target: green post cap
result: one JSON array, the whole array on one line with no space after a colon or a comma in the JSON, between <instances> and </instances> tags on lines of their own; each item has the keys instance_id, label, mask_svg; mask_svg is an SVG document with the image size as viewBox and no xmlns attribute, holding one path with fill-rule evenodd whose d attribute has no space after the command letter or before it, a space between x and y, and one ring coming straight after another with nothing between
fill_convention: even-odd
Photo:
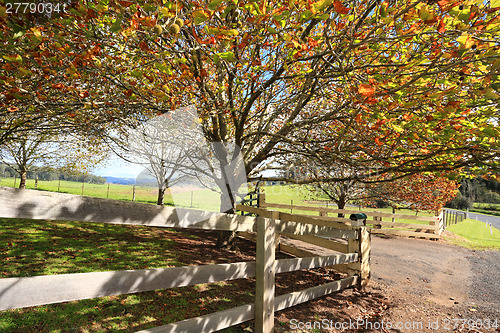
<instances>
[{"instance_id":1,"label":"green post cap","mask_svg":"<svg viewBox=\"0 0 500 333\"><path fill-rule=\"evenodd\" d=\"M354 213L356 214L351 214L350 216L350 220L355 220L353 221L361 220L365 220L367 219L367 215L363 213Z\"/></svg>"}]
</instances>

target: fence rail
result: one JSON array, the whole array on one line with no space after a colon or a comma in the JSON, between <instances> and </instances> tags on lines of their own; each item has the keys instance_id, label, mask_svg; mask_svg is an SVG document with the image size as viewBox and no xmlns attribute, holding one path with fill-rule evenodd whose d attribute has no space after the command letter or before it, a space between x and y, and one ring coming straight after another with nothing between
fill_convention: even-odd
<instances>
[{"instance_id":1,"label":"fence rail","mask_svg":"<svg viewBox=\"0 0 500 333\"><path fill-rule=\"evenodd\" d=\"M365 223L372 226L371 233L377 234L395 235L422 238L439 239L441 234L444 229L443 212L438 216L419 216L378 212L362 211L369 217ZM337 224L328 224L331 226L341 229L343 225L348 225L352 222L349 218L334 216L328 216L328 214L355 214L361 212L356 210L337 209L325 207L306 206L281 204L266 202L264 193L259 200L260 208L268 208L289 209L293 211L309 211L318 212L319 216L301 215L294 214L294 216L303 216L305 220L315 219L322 221L323 225L327 225L325 221L332 222L337 222ZM404 219L414 221L414 223L405 223L395 222L396 219ZM390 218L390 221L384 218Z\"/></svg>"},{"instance_id":2,"label":"fence rail","mask_svg":"<svg viewBox=\"0 0 500 333\"><path fill-rule=\"evenodd\" d=\"M251 277L256 276L255 303L246 305L167 325L146 330L141 332L211 332L232 326L255 318L255 332L273 332L274 312L349 287L367 282L369 275L369 234L365 227L339 229L321 223L316 219L288 214L281 216L279 212L261 212L266 216L250 217L133 203L63 194L6 188L0 188L0 217L65 220L121 224L131 224L162 227L192 228L212 230L230 230L244 232L256 231L257 253L255 262L242 262L227 264L105 272L84 273L0 279L0 310L64 302L65 301L131 293ZM338 266L347 265L350 277L294 293L274 297L275 274L333 265ZM346 253L279 260L275 259L276 240L279 234L287 234L304 239L311 237L338 237L348 241ZM285 217L289 220L279 220Z\"/></svg>"},{"instance_id":3,"label":"fence rail","mask_svg":"<svg viewBox=\"0 0 500 333\"><path fill-rule=\"evenodd\" d=\"M297 223L319 226L323 228L336 228L337 234L330 233L304 234L282 232L282 234L288 238L330 250L343 253L355 253L359 254L358 260L350 263L340 262L329 265L331 267L341 272L359 276L359 281L360 286L366 285L370 277L369 260L371 247L370 242L370 234L367 228L363 226L359 226L353 221L349 219L343 219L349 222L348 224L341 223L337 221L333 221L323 214L320 216L315 216L292 214L276 211L270 211L264 208L249 207L242 205L237 205L236 209L242 211L249 212L258 216L276 219L278 224L283 226L288 224L292 226ZM286 244L280 241L280 237L276 237L276 246L282 251L300 257L314 256L313 252L297 247L290 243ZM239 233L244 238L252 240L256 238L253 233ZM261 194L260 203L265 206L275 206L275 204L266 204L264 195Z\"/></svg>"}]
</instances>

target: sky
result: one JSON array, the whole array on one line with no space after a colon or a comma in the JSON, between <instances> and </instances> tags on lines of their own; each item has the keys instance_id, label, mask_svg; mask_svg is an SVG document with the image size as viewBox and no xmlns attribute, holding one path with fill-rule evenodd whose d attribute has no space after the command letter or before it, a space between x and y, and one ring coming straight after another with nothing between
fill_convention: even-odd
<instances>
[{"instance_id":1,"label":"sky","mask_svg":"<svg viewBox=\"0 0 500 333\"><path fill-rule=\"evenodd\" d=\"M117 156L111 158L105 166L98 167L93 173L98 176L105 177L128 178L132 178L136 179L139 174L144 170L144 167L136 164L129 163L123 160Z\"/></svg>"},{"instance_id":2,"label":"sky","mask_svg":"<svg viewBox=\"0 0 500 333\"><path fill-rule=\"evenodd\" d=\"M168 114L169 116L164 115L156 117L148 121L138 128L129 132L129 141L128 145L131 153L131 158L135 159L139 162L144 162L144 159L149 160L158 161L159 155L164 159L175 159L179 151L184 151L188 145L196 151L208 151L211 146L216 147L222 143L207 143L204 137L203 131L199 122L199 117L194 106L187 107L178 109ZM95 168L93 174L103 177L129 178L136 179L146 169L139 163L133 164L122 159L117 155L113 153L106 164ZM242 177L241 180L245 179L244 170L239 163L234 163L235 166L240 165L237 169L233 170ZM225 149L235 149L231 145L227 146L224 145ZM270 174L263 173L264 177Z\"/></svg>"}]
</instances>

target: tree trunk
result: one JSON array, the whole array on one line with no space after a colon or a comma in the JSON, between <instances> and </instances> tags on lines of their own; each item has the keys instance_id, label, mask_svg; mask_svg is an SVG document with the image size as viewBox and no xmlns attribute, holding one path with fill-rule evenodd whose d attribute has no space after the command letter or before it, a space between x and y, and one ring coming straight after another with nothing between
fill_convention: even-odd
<instances>
[{"instance_id":1,"label":"tree trunk","mask_svg":"<svg viewBox=\"0 0 500 333\"><path fill-rule=\"evenodd\" d=\"M217 238L216 244L216 248L221 249L226 249L234 251L238 251L236 232L234 231L219 231ZM223 202L228 199L222 193L220 197L221 199L221 209L220 209L222 213L235 214L233 198L231 194L229 199L232 204L232 208L223 212L222 210Z\"/></svg>"},{"instance_id":2,"label":"tree trunk","mask_svg":"<svg viewBox=\"0 0 500 333\"><path fill-rule=\"evenodd\" d=\"M346 204L346 201L344 197L342 197L337 201L338 209L344 209ZM343 218L344 216L344 214L342 213L338 213L338 217Z\"/></svg>"},{"instance_id":3,"label":"tree trunk","mask_svg":"<svg viewBox=\"0 0 500 333\"><path fill-rule=\"evenodd\" d=\"M239 249L237 243L237 235L235 231L219 231L217 238L216 247L216 248L221 249L227 249L233 251L239 251Z\"/></svg>"},{"instance_id":4,"label":"tree trunk","mask_svg":"<svg viewBox=\"0 0 500 333\"><path fill-rule=\"evenodd\" d=\"M164 197L166 189L166 188L162 188L164 187L158 189L158 194L157 205L162 206L164 205Z\"/></svg>"},{"instance_id":5,"label":"tree trunk","mask_svg":"<svg viewBox=\"0 0 500 333\"><path fill-rule=\"evenodd\" d=\"M20 181L19 188L21 189L25 189L26 187L26 181L27 175L27 171L24 170L20 172Z\"/></svg>"}]
</instances>

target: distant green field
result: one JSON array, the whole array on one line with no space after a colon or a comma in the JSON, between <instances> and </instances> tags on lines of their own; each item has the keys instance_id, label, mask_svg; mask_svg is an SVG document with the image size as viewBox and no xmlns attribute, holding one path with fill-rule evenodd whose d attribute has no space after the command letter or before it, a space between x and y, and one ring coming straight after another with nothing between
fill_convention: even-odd
<instances>
[{"instance_id":1,"label":"distant green field","mask_svg":"<svg viewBox=\"0 0 500 333\"><path fill-rule=\"evenodd\" d=\"M500 204L484 203L474 203L474 209L470 209L471 212L473 212L490 215L496 216L500 216Z\"/></svg>"},{"instance_id":2,"label":"distant green field","mask_svg":"<svg viewBox=\"0 0 500 333\"><path fill-rule=\"evenodd\" d=\"M447 239L451 242L464 247L476 249L496 249L500 250L500 230L488 227L484 222L482 222L470 219L467 219L460 223L449 225L446 229L466 239L466 241L463 241L455 239Z\"/></svg>"},{"instance_id":3,"label":"distant green field","mask_svg":"<svg viewBox=\"0 0 500 333\"><path fill-rule=\"evenodd\" d=\"M486 203L475 203L473 204L474 208L476 208L485 210L500 211L500 204Z\"/></svg>"},{"instance_id":4,"label":"distant green field","mask_svg":"<svg viewBox=\"0 0 500 333\"><path fill-rule=\"evenodd\" d=\"M199 190L174 191L174 193L167 192L165 198L165 204L188 208L192 208L216 212L220 211L220 199L219 194L208 189L202 189ZM307 203L304 195L299 186L289 185L277 185L273 186L264 186L263 191L266 195L266 202L309 206L318 206L318 203ZM109 184L91 184L85 183L83 186L83 195L87 196L128 201L132 201L133 190L133 186L129 185ZM54 181L38 181L38 190L57 192L82 195L82 183L66 181L60 181ZM153 187L148 187L136 186L135 197L136 202L155 204L157 201L157 188ZM14 178L2 178L0 181L0 186L14 187ZM366 208L362 207L361 211L374 211L388 213L392 213L392 208ZM396 214L415 215L415 212L407 209L396 210ZM317 212L293 210L294 213L309 215L317 215ZM396 219L396 222L411 223L419 223L426 224L426 222L417 222L413 220L405 219ZM26 189L34 189L35 180L27 180ZM435 214L428 212L419 212L417 216L432 216ZM346 209L359 211L359 207L346 207ZM285 212L290 212L290 209L279 209ZM329 208L338 208L330 203ZM15 184L19 186L19 178Z\"/></svg>"},{"instance_id":5,"label":"distant green field","mask_svg":"<svg viewBox=\"0 0 500 333\"><path fill-rule=\"evenodd\" d=\"M93 184L85 183L83 186L83 195L87 196L114 199L117 200L126 200L131 201L133 193L133 186L127 185L109 184L109 194L108 191L108 184ZM37 189L40 190L82 195L82 183L67 181L61 181L59 187L59 181L55 180L53 181L38 181L38 185ZM136 187L136 202L155 203L156 201L157 189L150 187ZM14 178L2 178L0 181L0 186L14 187ZM31 179L27 179L26 189L34 189L35 185L35 180ZM19 187L19 178L16 182L16 187ZM170 198L166 198L165 203L169 203Z\"/></svg>"},{"instance_id":6,"label":"distant green field","mask_svg":"<svg viewBox=\"0 0 500 333\"><path fill-rule=\"evenodd\" d=\"M132 201L133 193L133 185L107 184L96 184L82 183L67 181L56 181L38 181L38 190L82 195L82 184L83 186L83 195L87 196L112 199L117 200ZM167 192L164 200L166 205L174 205L184 207L191 207L191 198L193 208L213 211L219 211L220 200L218 194L212 191L204 189L171 194ZM150 187L136 186L135 193L135 202L156 204L157 200L158 189L154 187ZM0 181L0 186L14 187L14 178L2 178ZM26 185L26 189L34 189L35 185L35 180L29 179ZM16 188L19 184L19 178L16 182Z\"/></svg>"}]
</instances>

